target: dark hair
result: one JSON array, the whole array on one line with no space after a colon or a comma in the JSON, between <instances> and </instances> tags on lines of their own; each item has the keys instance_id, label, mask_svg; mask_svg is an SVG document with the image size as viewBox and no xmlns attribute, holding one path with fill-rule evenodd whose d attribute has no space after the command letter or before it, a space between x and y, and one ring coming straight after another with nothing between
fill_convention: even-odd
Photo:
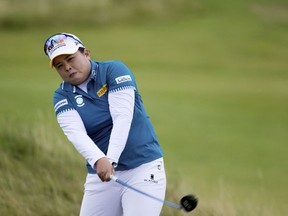
<instances>
[{"instance_id":1,"label":"dark hair","mask_svg":"<svg viewBox=\"0 0 288 216\"><path fill-rule=\"evenodd\" d=\"M80 47L79 47L78 51L80 51L83 55L85 48L81 47Z\"/></svg>"}]
</instances>

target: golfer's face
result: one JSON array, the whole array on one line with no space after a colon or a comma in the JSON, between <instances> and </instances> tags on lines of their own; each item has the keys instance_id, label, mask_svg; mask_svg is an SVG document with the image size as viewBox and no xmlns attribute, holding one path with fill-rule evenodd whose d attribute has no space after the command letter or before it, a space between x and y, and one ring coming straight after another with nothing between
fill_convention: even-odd
<instances>
[{"instance_id":1,"label":"golfer's face","mask_svg":"<svg viewBox=\"0 0 288 216\"><path fill-rule=\"evenodd\" d=\"M72 84L73 85L78 85L82 83L88 79L91 70L90 57L89 51L85 49L84 54L79 51L73 54L62 55L58 56L54 59L53 64L57 71L64 81Z\"/></svg>"}]
</instances>

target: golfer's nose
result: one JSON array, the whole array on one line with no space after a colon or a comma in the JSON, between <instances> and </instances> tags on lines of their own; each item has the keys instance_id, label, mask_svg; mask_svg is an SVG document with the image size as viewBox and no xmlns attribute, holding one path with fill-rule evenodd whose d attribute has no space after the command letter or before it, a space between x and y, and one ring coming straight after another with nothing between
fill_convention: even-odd
<instances>
[{"instance_id":1,"label":"golfer's nose","mask_svg":"<svg viewBox=\"0 0 288 216\"><path fill-rule=\"evenodd\" d=\"M65 70L68 72L72 69L69 63L65 62L64 65Z\"/></svg>"}]
</instances>

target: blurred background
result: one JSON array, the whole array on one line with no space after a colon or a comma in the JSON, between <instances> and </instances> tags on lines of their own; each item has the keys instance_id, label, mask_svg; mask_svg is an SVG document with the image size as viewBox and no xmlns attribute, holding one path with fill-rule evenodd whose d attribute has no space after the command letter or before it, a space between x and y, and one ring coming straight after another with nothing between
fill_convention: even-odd
<instances>
[{"instance_id":1,"label":"blurred background","mask_svg":"<svg viewBox=\"0 0 288 216\"><path fill-rule=\"evenodd\" d=\"M43 51L43 44L47 37L57 32L69 32L78 36L91 51L92 58L98 61L116 59L125 62L134 73L147 110L153 122L164 151L168 185L166 199L175 202L188 193L196 193L200 200L199 206L192 214L196 216L255 216L288 215L287 203L288 199L288 113L288 2L283 0L244 0L240 1L214 0L81 0L0 0L0 99L0 216L48 215L71 216L78 215L83 192L83 185L86 173L84 160L66 139L56 121L52 103L53 93L61 81L55 70L49 70L48 60ZM161 216L182 215L186 214L164 206Z\"/></svg>"}]
</instances>

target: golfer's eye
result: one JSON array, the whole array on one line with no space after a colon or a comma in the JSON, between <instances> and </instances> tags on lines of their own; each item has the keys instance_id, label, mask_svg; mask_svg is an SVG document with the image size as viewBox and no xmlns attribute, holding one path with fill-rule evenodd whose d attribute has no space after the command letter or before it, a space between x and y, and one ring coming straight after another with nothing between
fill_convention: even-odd
<instances>
[{"instance_id":1,"label":"golfer's eye","mask_svg":"<svg viewBox=\"0 0 288 216\"><path fill-rule=\"evenodd\" d=\"M69 62L71 62L73 59L73 57L70 57L66 60Z\"/></svg>"},{"instance_id":2,"label":"golfer's eye","mask_svg":"<svg viewBox=\"0 0 288 216\"><path fill-rule=\"evenodd\" d=\"M64 65L60 64L57 64L56 67L58 69L59 69Z\"/></svg>"}]
</instances>

